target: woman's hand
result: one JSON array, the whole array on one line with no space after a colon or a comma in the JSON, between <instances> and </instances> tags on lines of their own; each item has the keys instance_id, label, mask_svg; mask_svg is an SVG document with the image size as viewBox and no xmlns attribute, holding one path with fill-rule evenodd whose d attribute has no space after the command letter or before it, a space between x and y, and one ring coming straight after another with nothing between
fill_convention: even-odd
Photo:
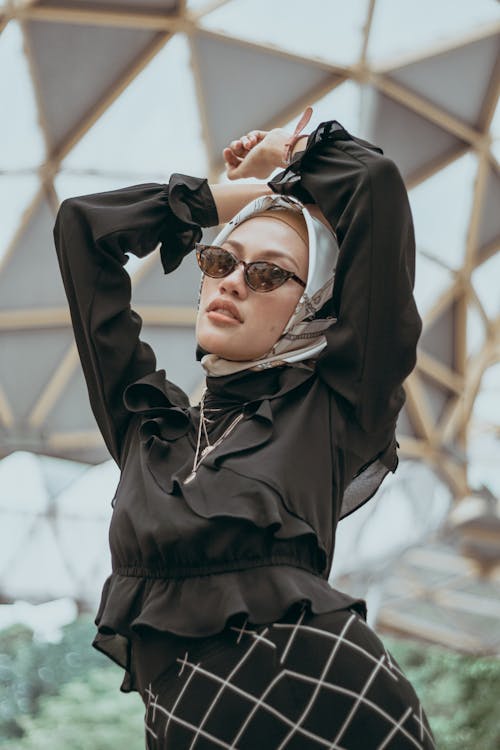
<instances>
[{"instance_id":1,"label":"woman's hand","mask_svg":"<svg viewBox=\"0 0 500 750\"><path fill-rule=\"evenodd\" d=\"M245 177L253 177L261 179L267 178L277 168L284 168L286 165L284 161L285 144L290 140L292 134L281 128L276 128L269 131L254 130L239 139L232 141L223 151L223 155L226 165L226 173L229 180L234 180Z\"/></svg>"}]
</instances>

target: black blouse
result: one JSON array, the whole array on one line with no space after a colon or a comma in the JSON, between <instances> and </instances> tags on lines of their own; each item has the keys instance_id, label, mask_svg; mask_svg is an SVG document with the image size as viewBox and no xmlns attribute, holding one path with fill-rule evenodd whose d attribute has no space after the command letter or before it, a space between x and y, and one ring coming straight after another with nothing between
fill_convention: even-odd
<instances>
[{"instance_id":1,"label":"black blouse","mask_svg":"<svg viewBox=\"0 0 500 750\"><path fill-rule=\"evenodd\" d=\"M364 614L366 605L332 588L328 582L333 557L336 523L373 495L388 472L397 470L395 423L404 400L403 382L414 366L421 322L413 297L415 246L412 216L404 183L396 165L376 146L353 136L335 120L320 123L289 167L268 183L274 192L290 194L307 203L317 203L337 233L340 249L332 300L324 312L337 318L327 333L327 344L313 369L293 366L207 378L208 404L221 410L213 429L215 438L242 409L245 416L231 434L202 462L192 483L183 484L192 467L200 407L190 407L187 395L157 368L153 350L139 338L142 320L130 307L131 285L125 266L128 251L142 258L159 246L164 272L172 273L202 234L201 228L219 224L217 210L206 179L173 173L168 184L149 183L63 200L56 218L54 239L92 409L109 451L121 469L109 534L113 571L105 582L96 621L98 631L93 644L127 670L121 690L135 690L130 658L131 633L143 627L184 636L206 636L221 631L231 616L244 613L253 624L277 620L293 602L308 601L314 613L354 607Z\"/></svg>"}]
</instances>

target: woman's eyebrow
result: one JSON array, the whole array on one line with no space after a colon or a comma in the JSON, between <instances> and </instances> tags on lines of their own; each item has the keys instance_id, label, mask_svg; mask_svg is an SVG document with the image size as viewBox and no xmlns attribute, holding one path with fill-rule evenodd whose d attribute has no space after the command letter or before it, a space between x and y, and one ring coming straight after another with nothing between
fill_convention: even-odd
<instances>
[{"instance_id":1,"label":"woman's eyebrow","mask_svg":"<svg viewBox=\"0 0 500 750\"><path fill-rule=\"evenodd\" d=\"M267 257L281 259L289 261L298 269L298 265L293 256L287 253L278 250L272 249L263 249L261 252L263 257ZM240 252L245 249L242 243L235 240L228 239L222 244L229 244L233 247Z\"/></svg>"}]
</instances>

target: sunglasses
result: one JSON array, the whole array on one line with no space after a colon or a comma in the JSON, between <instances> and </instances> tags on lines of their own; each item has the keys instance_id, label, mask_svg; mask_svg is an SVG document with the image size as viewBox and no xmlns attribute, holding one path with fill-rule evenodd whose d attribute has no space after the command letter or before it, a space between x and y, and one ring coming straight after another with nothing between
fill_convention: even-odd
<instances>
[{"instance_id":1,"label":"sunglasses","mask_svg":"<svg viewBox=\"0 0 500 750\"><path fill-rule=\"evenodd\" d=\"M256 261L248 263L239 259L228 250L214 245L195 243L197 261L200 268L204 274L213 278L223 278L232 273L238 265L244 265L244 278L248 287L256 292L270 292L284 284L288 279L292 279L305 288L307 284L295 274L273 263L265 261Z\"/></svg>"}]
</instances>

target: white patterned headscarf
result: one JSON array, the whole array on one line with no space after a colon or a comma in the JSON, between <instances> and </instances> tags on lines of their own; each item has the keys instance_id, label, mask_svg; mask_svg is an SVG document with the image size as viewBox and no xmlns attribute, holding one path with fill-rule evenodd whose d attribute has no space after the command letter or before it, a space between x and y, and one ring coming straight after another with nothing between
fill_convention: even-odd
<instances>
[{"instance_id":1,"label":"white patterned headscarf","mask_svg":"<svg viewBox=\"0 0 500 750\"><path fill-rule=\"evenodd\" d=\"M323 221L313 215L304 204L294 197L274 194L259 197L246 205L227 223L211 244L221 246L233 230L241 223L263 212L286 209L302 213L307 227L309 256L307 284L295 309L278 340L267 354L255 360L241 361L227 360L213 354L205 354L200 361L208 376L221 376L248 369L259 370L288 363L303 366L306 360L314 359L326 345L325 331L336 321L333 317L317 318L316 314L331 297L339 249L336 236L332 228Z\"/></svg>"}]
</instances>

